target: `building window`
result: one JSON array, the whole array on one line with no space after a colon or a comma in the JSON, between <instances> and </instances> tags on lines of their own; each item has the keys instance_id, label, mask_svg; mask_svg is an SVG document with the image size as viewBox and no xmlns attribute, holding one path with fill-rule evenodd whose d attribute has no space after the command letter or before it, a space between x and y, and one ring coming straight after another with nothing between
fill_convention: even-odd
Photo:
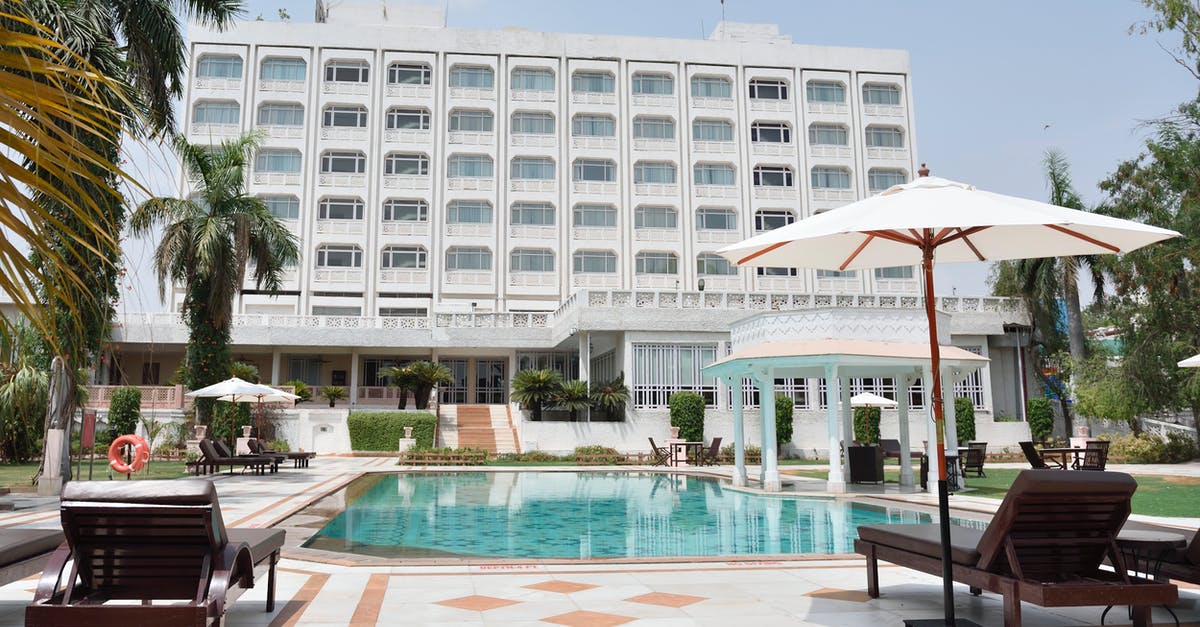
<instances>
[{"instance_id":1,"label":"building window","mask_svg":"<svg viewBox=\"0 0 1200 627\"><path fill-rule=\"evenodd\" d=\"M731 209L706 207L702 207L696 211L696 228L699 230L736 230L736 213Z\"/></svg>"},{"instance_id":2,"label":"building window","mask_svg":"<svg viewBox=\"0 0 1200 627\"><path fill-rule=\"evenodd\" d=\"M791 128L787 123L756 122L751 125L751 142L776 143L791 143L792 139L791 134Z\"/></svg>"},{"instance_id":3,"label":"building window","mask_svg":"<svg viewBox=\"0 0 1200 627\"><path fill-rule=\"evenodd\" d=\"M572 76L572 91L576 93L595 93L610 94L615 92L615 81L613 75L605 72L595 72L577 71Z\"/></svg>"},{"instance_id":4,"label":"building window","mask_svg":"<svg viewBox=\"0 0 1200 627\"><path fill-rule=\"evenodd\" d=\"M383 249L381 255L381 268L386 269L427 269L427 251L421 246L388 246Z\"/></svg>"},{"instance_id":5,"label":"building window","mask_svg":"<svg viewBox=\"0 0 1200 627\"><path fill-rule=\"evenodd\" d=\"M514 225L541 226L552 226L556 223L555 207L549 203L518 202L512 204L510 208L510 223Z\"/></svg>"},{"instance_id":6,"label":"building window","mask_svg":"<svg viewBox=\"0 0 1200 627\"><path fill-rule=\"evenodd\" d=\"M386 116L386 128L390 130L401 129L426 130L430 129L430 114L428 110L423 108L411 108L393 107L388 109Z\"/></svg>"},{"instance_id":7,"label":"building window","mask_svg":"<svg viewBox=\"0 0 1200 627\"><path fill-rule=\"evenodd\" d=\"M677 210L670 206L651 206L639 205L635 210L635 228L658 229L677 229Z\"/></svg>"},{"instance_id":8,"label":"building window","mask_svg":"<svg viewBox=\"0 0 1200 627\"><path fill-rule=\"evenodd\" d=\"M577 115L572 118L572 135L580 137L611 137L615 136L615 119L610 116L598 115L582 115Z\"/></svg>"},{"instance_id":9,"label":"building window","mask_svg":"<svg viewBox=\"0 0 1200 627\"><path fill-rule=\"evenodd\" d=\"M982 381L982 370L976 370L954 386L954 393L955 397L966 397L971 399L975 409L985 409L984 400L984 391ZM982 347L978 346L960 346L960 348L977 355L982 355Z\"/></svg>"},{"instance_id":10,"label":"building window","mask_svg":"<svg viewBox=\"0 0 1200 627\"><path fill-rule=\"evenodd\" d=\"M543 157L514 157L510 163L510 179L554 180L555 176L555 164L552 159Z\"/></svg>"},{"instance_id":11,"label":"building window","mask_svg":"<svg viewBox=\"0 0 1200 627\"><path fill-rule=\"evenodd\" d=\"M258 117L258 124L265 126L304 126L304 108L301 104L267 103L259 106Z\"/></svg>"},{"instance_id":12,"label":"building window","mask_svg":"<svg viewBox=\"0 0 1200 627\"><path fill-rule=\"evenodd\" d=\"M673 184L677 182L676 175L676 167L674 163L663 161L639 161L634 164L634 184Z\"/></svg>"},{"instance_id":13,"label":"building window","mask_svg":"<svg viewBox=\"0 0 1200 627\"><path fill-rule=\"evenodd\" d=\"M490 156L483 155L452 155L448 161L448 171L447 176L451 178L467 177L476 178L490 178L494 176L493 169L493 162Z\"/></svg>"},{"instance_id":14,"label":"building window","mask_svg":"<svg viewBox=\"0 0 1200 627\"><path fill-rule=\"evenodd\" d=\"M572 213L573 217L572 224L576 227L616 227L617 217L617 211L615 206L607 204L600 204L582 203L574 206Z\"/></svg>"},{"instance_id":15,"label":"building window","mask_svg":"<svg viewBox=\"0 0 1200 627\"><path fill-rule=\"evenodd\" d=\"M196 71L196 76L202 78L242 79L243 63L241 57L234 55L217 55L207 54L201 56L198 61Z\"/></svg>"},{"instance_id":16,"label":"building window","mask_svg":"<svg viewBox=\"0 0 1200 627\"><path fill-rule=\"evenodd\" d=\"M549 113L539 112L520 112L512 114L511 131L514 134L536 134L543 135L555 133L555 119L553 115Z\"/></svg>"},{"instance_id":17,"label":"building window","mask_svg":"<svg viewBox=\"0 0 1200 627\"><path fill-rule=\"evenodd\" d=\"M366 128L367 122L367 111L365 107L331 105L326 107L323 112L322 123L324 127L339 127Z\"/></svg>"},{"instance_id":18,"label":"building window","mask_svg":"<svg viewBox=\"0 0 1200 627\"><path fill-rule=\"evenodd\" d=\"M366 61L346 60L337 60L328 62L325 66L325 80L333 82L364 83L368 82L369 78L369 65Z\"/></svg>"},{"instance_id":19,"label":"building window","mask_svg":"<svg viewBox=\"0 0 1200 627\"><path fill-rule=\"evenodd\" d=\"M267 173L299 173L301 169L301 152L296 150L263 148L258 151L255 163L255 171Z\"/></svg>"},{"instance_id":20,"label":"building window","mask_svg":"<svg viewBox=\"0 0 1200 627\"><path fill-rule=\"evenodd\" d=\"M794 267L756 267L756 276L794 278L798 276L798 269Z\"/></svg>"},{"instance_id":21,"label":"building window","mask_svg":"<svg viewBox=\"0 0 1200 627\"><path fill-rule=\"evenodd\" d=\"M727 142L733 141L733 124L727 120L705 119L695 119L692 125L694 141L704 141Z\"/></svg>"},{"instance_id":22,"label":"building window","mask_svg":"<svg viewBox=\"0 0 1200 627\"><path fill-rule=\"evenodd\" d=\"M288 361L289 380L300 380L311 386L318 386L322 384L321 372L322 364L322 360L315 358L290 358Z\"/></svg>"},{"instance_id":23,"label":"building window","mask_svg":"<svg viewBox=\"0 0 1200 627\"><path fill-rule=\"evenodd\" d=\"M874 273L876 279L891 279L910 280L914 278L914 271L913 266L897 266L893 267L875 268Z\"/></svg>"},{"instance_id":24,"label":"building window","mask_svg":"<svg viewBox=\"0 0 1200 627\"><path fill-rule=\"evenodd\" d=\"M866 129L866 146L871 147L894 148L904 148L903 134L900 128L887 126L868 126Z\"/></svg>"},{"instance_id":25,"label":"building window","mask_svg":"<svg viewBox=\"0 0 1200 627\"><path fill-rule=\"evenodd\" d=\"M822 167L814 167L811 171L811 185L813 188L828 189L851 189L850 174L849 170L844 168Z\"/></svg>"},{"instance_id":26,"label":"building window","mask_svg":"<svg viewBox=\"0 0 1200 627\"><path fill-rule=\"evenodd\" d=\"M875 168L868 169L868 188L871 193L877 193L885 190L893 186L903 184L907 182L907 174L902 170L897 169Z\"/></svg>"},{"instance_id":27,"label":"building window","mask_svg":"<svg viewBox=\"0 0 1200 627\"><path fill-rule=\"evenodd\" d=\"M827 103L846 103L845 87L842 83L833 81L814 81L807 82L807 98L810 102Z\"/></svg>"},{"instance_id":28,"label":"building window","mask_svg":"<svg viewBox=\"0 0 1200 627\"><path fill-rule=\"evenodd\" d=\"M668 117L636 116L633 122L633 137L641 139L664 139L673 140L675 137L675 121Z\"/></svg>"},{"instance_id":29,"label":"building window","mask_svg":"<svg viewBox=\"0 0 1200 627\"><path fill-rule=\"evenodd\" d=\"M394 85L404 84L415 85L431 85L431 68L428 64L416 63L393 63L388 66L387 83Z\"/></svg>"},{"instance_id":30,"label":"building window","mask_svg":"<svg viewBox=\"0 0 1200 627\"><path fill-rule=\"evenodd\" d=\"M322 220L362 220L365 206L361 199L354 197L333 197L321 199L318 206L319 210L318 217Z\"/></svg>"},{"instance_id":31,"label":"building window","mask_svg":"<svg viewBox=\"0 0 1200 627\"><path fill-rule=\"evenodd\" d=\"M768 100L789 100L789 89L786 81L773 79L752 79L749 83L749 96L751 99Z\"/></svg>"},{"instance_id":32,"label":"building window","mask_svg":"<svg viewBox=\"0 0 1200 627\"><path fill-rule=\"evenodd\" d=\"M446 252L447 270L488 271L492 269L492 253L487 247L451 247Z\"/></svg>"},{"instance_id":33,"label":"building window","mask_svg":"<svg viewBox=\"0 0 1200 627\"><path fill-rule=\"evenodd\" d=\"M616 163L610 160L584 159L577 159L573 165L573 181L612 182L616 180Z\"/></svg>"},{"instance_id":34,"label":"building window","mask_svg":"<svg viewBox=\"0 0 1200 627\"><path fill-rule=\"evenodd\" d=\"M428 316L428 312L427 308L380 307L378 311L380 317L424 317ZM394 365L388 360L379 360L387 362L387 366ZM386 381L378 383L381 385L387 385ZM365 381L371 380L364 376ZM364 368L364 372L368 369Z\"/></svg>"},{"instance_id":35,"label":"building window","mask_svg":"<svg viewBox=\"0 0 1200 627\"><path fill-rule=\"evenodd\" d=\"M489 66L463 65L456 65L450 69L449 82L450 87L466 87L492 89L494 85L494 72Z\"/></svg>"},{"instance_id":36,"label":"building window","mask_svg":"<svg viewBox=\"0 0 1200 627\"><path fill-rule=\"evenodd\" d=\"M694 167L694 183L697 185L710 185L731 186L735 185L735 174L733 166L728 164L698 163Z\"/></svg>"},{"instance_id":37,"label":"building window","mask_svg":"<svg viewBox=\"0 0 1200 627\"><path fill-rule=\"evenodd\" d=\"M694 76L691 80L691 93L692 97L703 98L711 98L728 99L732 98L732 85L731 80L725 77L709 76Z\"/></svg>"},{"instance_id":38,"label":"building window","mask_svg":"<svg viewBox=\"0 0 1200 627\"><path fill-rule=\"evenodd\" d=\"M786 210L777 210L768 209L756 211L754 216L755 222L755 230L759 232L764 232L772 230L794 223L796 219L794 214L790 211Z\"/></svg>"},{"instance_id":39,"label":"building window","mask_svg":"<svg viewBox=\"0 0 1200 627\"><path fill-rule=\"evenodd\" d=\"M633 406L637 409L659 408L667 406L669 397L676 392L686 391L698 393L705 398L706 405L712 407L716 405L717 393L717 379L702 375L702 370L716 360L717 344L684 345L680 344L633 344L633 371L632 384Z\"/></svg>"},{"instance_id":40,"label":"building window","mask_svg":"<svg viewBox=\"0 0 1200 627\"><path fill-rule=\"evenodd\" d=\"M385 161L385 174L390 175L419 175L423 176L429 174L429 160L426 155L417 153L391 153L386 156Z\"/></svg>"},{"instance_id":41,"label":"building window","mask_svg":"<svg viewBox=\"0 0 1200 627\"><path fill-rule=\"evenodd\" d=\"M900 90L896 85L890 84L866 83L863 87L863 103L869 105L900 105Z\"/></svg>"},{"instance_id":42,"label":"building window","mask_svg":"<svg viewBox=\"0 0 1200 627\"><path fill-rule=\"evenodd\" d=\"M359 268L362 264L362 251L358 246L350 245L325 244L317 248L317 267L326 268Z\"/></svg>"},{"instance_id":43,"label":"building window","mask_svg":"<svg viewBox=\"0 0 1200 627\"><path fill-rule=\"evenodd\" d=\"M514 272L555 272L555 257L553 251L546 249L532 249L519 248L512 250L510 256L510 269Z\"/></svg>"},{"instance_id":44,"label":"building window","mask_svg":"<svg viewBox=\"0 0 1200 627\"><path fill-rule=\"evenodd\" d=\"M700 253L697 258L697 274L704 276L733 276L737 274L737 268L727 259L719 255L711 253Z\"/></svg>"},{"instance_id":45,"label":"building window","mask_svg":"<svg viewBox=\"0 0 1200 627\"><path fill-rule=\"evenodd\" d=\"M383 203L382 221L401 221L428 222L428 203L422 199L389 199Z\"/></svg>"},{"instance_id":46,"label":"building window","mask_svg":"<svg viewBox=\"0 0 1200 627\"><path fill-rule=\"evenodd\" d=\"M660 274L673 275L678 273L678 258L674 253L668 252L641 252L636 255L635 262L635 272L638 274Z\"/></svg>"},{"instance_id":47,"label":"building window","mask_svg":"<svg viewBox=\"0 0 1200 627\"><path fill-rule=\"evenodd\" d=\"M477 132L493 132L494 117L491 111L480 109L455 109L450 112L450 131Z\"/></svg>"},{"instance_id":48,"label":"building window","mask_svg":"<svg viewBox=\"0 0 1200 627\"><path fill-rule=\"evenodd\" d=\"M486 201L466 200L457 200L449 203L447 207L447 222L453 224L492 224L492 204Z\"/></svg>"},{"instance_id":49,"label":"building window","mask_svg":"<svg viewBox=\"0 0 1200 627\"><path fill-rule=\"evenodd\" d=\"M792 170L785 166L756 166L753 171L753 185L757 186L772 187L792 187L794 183Z\"/></svg>"},{"instance_id":50,"label":"building window","mask_svg":"<svg viewBox=\"0 0 1200 627\"><path fill-rule=\"evenodd\" d=\"M674 92L674 80L672 76L668 74L656 73L643 73L639 72L634 74L632 80L632 93L636 95L672 95Z\"/></svg>"},{"instance_id":51,"label":"building window","mask_svg":"<svg viewBox=\"0 0 1200 627\"><path fill-rule=\"evenodd\" d=\"M297 82L304 81L306 76L306 63L303 59L295 58L267 58L262 63L260 70L260 81L293 81Z\"/></svg>"},{"instance_id":52,"label":"building window","mask_svg":"<svg viewBox=\"0 0 1200 627\"><path fill-rule=\"evenodd\" d=\"M573 272L578 273L592 273L611 274L616 273L616 254L610 251L581 250L574 253L573 258Z\"/></svg>"},{"instance_id":53,"label":"building window","mask_svg":"<svg viewBox=\"0 0 1200 627\"><path fill-rule=\"evenodd\" d=\"M846 127L841 125L825 124L812 124L809 128L809 143L815 145L823 145L848 146L848 131Z\"/></svg>"},{"instance_id":54,"label":"building window","mask_svg":"<svg viewBox=\"0 0 1200 627\"><path fill-rule=\"evenodd\" d=\"M366 158L362 152L338 151L327 151L321 155L321 173L325 174L336 173L342 173L361 174L365 172Z\"/></svg>"},{"instance_id":55,"label":"building window","mask_svg":"<svg viewBox=\"0 0 1200 627\"><path fill-rule=\"evenodd\" d=\"M272 215L277 219L286 220L297 220L299 212L299 198L291 195L265 195L259 197Z\"/></svg>"},{"instance_id":56,"label":"building window","mask_svg":"<svg viewBox=\"0 0 1200 627\"><path fill-rule=\"evenodd\" d=\"M555 87L555 83L554 72L548 69L522 68L513 69L512 76L512 83L511 88L515 90L550 91L554 91Z\"/></svg>"},{"instance_id":57,"label":"building window","mask_svg":"<svg viewBox=\"0 0 1200 627\"><path fill-rule=\"evenodd\" d=\"M842 271L822 269L818 269L815 276L819 279L825 278L830 279L849 279L858 278L857 270L850 270Z\"/></svg>"},{"instance_id":58,"label":"building window","mask_svg":"<svg viewBox=\"0 0 1200 627\"><path fill-rule=\"evenodd\" d=\"M238 124L240 119L240 105L234 101L198 101L193 108L193 123L200 124L211 124L234 125Z\"/></svg>"}]
</instances>

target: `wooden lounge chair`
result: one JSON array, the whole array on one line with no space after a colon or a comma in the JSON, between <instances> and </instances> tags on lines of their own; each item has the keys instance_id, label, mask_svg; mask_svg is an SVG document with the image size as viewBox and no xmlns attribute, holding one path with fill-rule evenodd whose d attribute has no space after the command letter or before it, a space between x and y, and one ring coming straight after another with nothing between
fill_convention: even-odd
<instances>
[{"instance_id":1,"label":"wooden lounge chair","mask_svg":"<svg viewBox=\"0 0 1200 627\"><path fill-rule=\"evenodd\" d=\"M648 438L651 449L651 453L653 457L653 466L667 466L671 465L671 452L665 447L657 447L653 439L654 438Z\"/></svg>"},{"instance_id":2,"label":"wooden lounge chair","mask_svg":"<svg viewBox=\"0 0 1200 627\"><path fill-rule=\"evenodd\" d=\"M1151 606L1174 603L1178 597L1176 586L1128 576L1114 539L1130 513L1130 500L1137 484L1127 473L1071 473L1052 470L1027 470L1020 473L985 531L952 524L951 538L954 581L969 585L973 594L985 590L1003 595L1005 627L1019 627L1022 600L1046 607L1103 605L1133 605L1134 626L1150 625ZM878 560L882 560L935 575L942 574L939 525L861 525L854 549L867 557L868 596L879 597ZM1119 565L1116 572L1100 568L1106 558Z\"/></svg>"},{"instance_id":3,"label":"wooden lounge chair","mask_svg":"<svg viewBox=\"0 0 1200 627\"><path fill-rule=\"evenodd\" d=\"M1079 466L1079 470L1100 471L1105 471L1109 444L1109 441L1097 440L1087 442L1082 460Z\"/></svg>"},{"instance_id":4,"label":"wooden lounge chair","mask_svg":"<svg viewBox=\"0 0 1200 627\"><path fill-rule=\"evenodd\" d=\"M893 458L899 460L901 457L901 447L899 439L879 439L879 445L883 452L884 458Z\"/></svg>"},{"instance_id":5,"label":"wooden lounge chair","mask_svg":"<svg viewBox=\"0 0 1200 627\"><path fill-rule=\"evenodd\" d=\"M1033 441L1024 441L1019 443L1022 450L1028 461L1031 465L1031 469L1047 469L1051 468L1034 446ZM1050 463L1054 464L1054 468L1062 469L1063 467L1058 462L1052 461Z\"/></svg>"},{"instance_id":6,"label":"wooden lounge chair","mask_svg":"<svg viewBox=\"0 0 1200 627\"><path fill-rule=\"evenodd\" d=\"M277 469L277 464L275 458L254 456L234 456L226 454L220 451L216 441L210 439L206 439L199 442L199 446L205 462L219 471L220 467L227 465L231 467L231 473L236 466L241 466L243 470L251 470L260 475L270 470Z\"/></svg>"},{"instance_id":7,"label":"wooden lounge chair","mask_svg":"<svg viewBox=\"0 0 1200 627\"><path fill-rule=\"evenodd\" d=\"M15 529L9 528L0 530L0 585L4 585L41 572L49 556L62 543L64 535L60 529Z\"/></svg>"},{"instance_id":8,"label":"wooden lounge chair","mask_svg":"<svg viewBox=\"0 0 1200 627\"><path fill-rule=\"evenodd\" d=\"M281 452L266 448L262 444L258 439L250 438L247 443L250 450L254 454L274 457L281 460L291 460L295 468L307 468L310 460L316 456L316 452L297 451Z\"/></svg>"},{"instance_id":9,"label":"wooden lounge chair","mask_svg":"<svg viewBox=\"0 0 1200 627\"><path fill-rule=\"evenodd\" d=\"M70 482L62 490L61 519L66 541L54 552L40 579L33 602L26 609L26 625L219 625L227 608L245 590L255 585L255 569L268 570L266 612L274 609L275 571L285 532L271 529L225 529L214 485L206 480L185 479L173 481L116 482Z\"/></svg>"},{"instance_id":10,"label":"wooden lounge chair","mask_svg":"<svg viewBox=\"0 0 1200 627\"><path fill-rule=\"evenodd\" d=\"M716 464L720 456L720 447L723 437L716 437L711 440L710 446L706 449L701 448L696 460L697 465L712 466Z\"/></svg>"},{"instance_id":11,"label":"wooden lounge chair","mask_svg":"<svg viewBox=\"0 0 1200 627\"><path fill-rule=\"evenodd\" d=\"M968 472L974 472L977 477L986 477L983 468L986 456L986 442L969 442L966 454L962 459L963 472L964 476Z\"/></svg>"}]
</instances>

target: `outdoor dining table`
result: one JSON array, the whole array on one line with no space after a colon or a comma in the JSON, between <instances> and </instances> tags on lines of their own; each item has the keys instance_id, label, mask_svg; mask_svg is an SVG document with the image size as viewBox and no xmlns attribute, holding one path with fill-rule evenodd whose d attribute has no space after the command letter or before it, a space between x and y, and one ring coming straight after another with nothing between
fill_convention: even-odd
<instances>
[{"instance_id":1,"label":"outdoor dining table","mask_svg":"<svg viewBox=\"0 0 1200 627\"><path fill-rule=\"evenodd\" d=\"M671 466L686 466L688 458L697 456L704 446L704 442L676 441L671 441L669 444L671 448Z\"/></svg>"},{"instance_id":2,"label":"outdoor dining table","mask_svg":"<svg viewBox=\"0 0 1200 627\"><path fill-rule=\"evenodd\" d=\"M1070 447L1063 447L1059 448L1044 448L1039 451L1044 457L1048 455L1058 455L1061 462L1057 462L1063 470L1068 468L1078 470L1081 456L1088 450L1086 448ZM1068 455L1072 455L1072 462L1068 465L1067 459Z\"/></svg>"}]
</instances>

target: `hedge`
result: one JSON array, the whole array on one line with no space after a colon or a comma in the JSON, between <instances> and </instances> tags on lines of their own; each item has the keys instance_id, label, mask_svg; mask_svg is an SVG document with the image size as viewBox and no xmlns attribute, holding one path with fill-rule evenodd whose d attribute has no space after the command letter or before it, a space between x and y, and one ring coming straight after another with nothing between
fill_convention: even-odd
<instances>
[{"instance_id":1,"label":"hedge","mask_svg":"<svg viewBox=\"0 0 1200 627\"><path fill-rule=\"evenodd\" d=\"M955 397L956 431L958 446L963 446L968 442L975 440L976 436L976 428L974 406L972 400L967 397Z\"/></svg>"},{"instance_id":2,"label":"hedge","mask_svg":"<svg viewBox=\"0 0 1200 627\"><path fill-rule=\"evenodd\" d=\"M670 426L679 427L679 437L685 441L698 442L703 442L704 415L705 411L705 400L700 394L693 392L676 392L668 398L670 421Z\"/></svg>"},{"instance_id":3,"label":"hedge","mask_svg":"<svg viewBox=\"0 0 1200 627\"><path fill-rule=\"evenodd\" d=\"M1052 433L1054 413L1050 401L1045 398L1032 398L1027 401L1027 419L1032 437L1037 441L1044 441Z\"/></svg>"},{"instance_id":4,"label":"hedge","mask_svg":"<svg viewBox=\"0 0 1200 627\"><path fill-rule=\"evenodd\" d=\"M794 422L794 400L789 396L782 394L775 394L775 415L776 425L777 447L781 450L783 445L791 441L793 436Z\"/></svg>"},{"instance_id":5,"label":"hedge","mask_svg":"<svg viewBox=\"0 0 1200 627\"><path fill-rule=\"evenodd\" d=\"M853 408L853 421L855 440L863 445L877 443L880 439L881 408L865 406Z\"/></svg>"},{"instance_id":6,"label":"hedge","mask_svg":"<svg viewBox=\"0 0 1200 627\"><path fill-rule=\"evenodd\" d=\"M399 439L403 437L405 425L413 427L413 436L416 440L416 450L431 449L434 443L437 417L431 413L421 412L350 412L348 419L348 427L353 451L398 451Z\"/></svg>"}]
</instances>

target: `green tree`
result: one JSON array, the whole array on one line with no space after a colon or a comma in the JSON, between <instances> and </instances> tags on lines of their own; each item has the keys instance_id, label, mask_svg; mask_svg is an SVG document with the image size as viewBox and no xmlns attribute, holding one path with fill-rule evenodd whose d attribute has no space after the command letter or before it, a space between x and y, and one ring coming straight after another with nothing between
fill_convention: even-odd
<instances>
[{"instance_id":1,"label":"green tree","mask_svg":"<svg viewBox=\"0 0 1200 627\"><path fill-rule=\"evenodd\" d=\"M543 405L553 400L563 385L561 377L556 371L549 369L531 369L517 372L512 381L512 400L531 409L533 421L541 421Z\"/></svg>"},{"instance_id":2,"label":"green tree","mask_svg":"<svg viewBox=\"0 0 1200 627\"><path fill-rule=\"evenodd\" d=\"M230 369L230 376L239 378L250 383L260 383L259 369L256 365L244 362L232 362Z\"/></svg>"},{"instance_id":3,"label":"green tree","mask_svg":"<svg viewBox=\"0 0 1200 627\"><path fill-rule=\"evenodd\" d=\"M1132 386L1130 380L1125 377L1119 365L1110 365L1111 356L1104 353L1097 353L1078 365L1075 374L1075 383L1079 414L1105 420L1125 422L1135 434L1141 433L1141 424L1138 416L1142 409L1142 405Z\"/></svg>"},{"instance_id":4,"label":"green tree","mask_svg":"<svg viewBox=\"0 0 1200 627\"><path fill-rule=\"evenodd\" d=\"M1053 427L1053 410L1050 401L1045 398L1031 398L1027 402L1026 416L1032 437L1037 441L1043 442L1051 435Z\"/></svg>"},{"instance_id":5,"label":"green tree","mask_svg":"<svg viewBox=\"0 0 1200 627\"><path fill-rule=\"evenodd\" d=\"M853 420L855 440L861 444L865 445L878 442L880 438L880 431L881 407L854 407L853 412Z\"/></svg>"},{"instance_id":6,"label":"green tree","mask_svg":"<svg viewBox=\"0 0 1200 627\"><path fill-rule=\"evenodd\" d=\"M679 437L686 441L697 442L703 442L705 403L704 397L694 392L677 392L670 395L668 400L670 421L670 425L679 428Z\"/></svg>"},{"instance_id":7,"label":"green tree","mask_svg":"<svg viewBox=\"0 0 1200 627\"><path fill-rule=\"evenodd\" d=\"M794 400L789 396L782 394L775 394L775 414L777 445L777 454L781 454L783 445L791 441L793 436L794 422Z\"/></svg>"},{"instance_id":8,"label":"green tree","mask_svg":"<svg viewBox=\"0 0 1200 627\"><path fill-rule=\"evenodd\" d=\"M604 414L606 420L623 420L624 411L629 399L630 392L623 379L623 372L614 379L606 382L593 382L591 396L593 407Z\"/></svg>"},{"instance_id":9,"label":"green tree","mask_svg":"<svg viewBox=\"0 0 1200 627\"><path fill-rule=\"evenodd\" d=\"M426 409L433 389L439 386L452 385L455 381L452 373L449 368L439 363L421 360L412 363L405 367L411 374L413 378L415 405L417 409Z\"/></svg>"},{"instance_id":10,"label":"green tree","mask_svg":"<svg viewBox=\"0 0 1200 627\"><path fill-rule=\"evenodd\" d=\"M126 386L114 390L110 402L107 418L109 431L111 438L115 438L121 435L131 434L135 433L141 415L140 408L142 395L139 388L132 386Z\"/></svg>"},{"instance_id":11,"label":"green tree","mask_svg":"<svg viewBox=\"0 0 1200 627\"><path fill-rule=\"evenodd\" d=\"M963 446L968 442L975 440L976 436L976 429L974 405L972 399L965 397L955 397L956 436L959 446Z\"/></svg>"},{"instance_id":12,"label":"green tree","mask_svg":"<svg viewBox=\"0 0 1200 627\"><path fill-rule=\"evenodd\" d=\"M186 386L195 390L227 378L232 362L229 348L233 301L244 282L248 262L253 268L255 288L273 293L280 289L283 271L298 262L299 253L296 236L271 213L261 199L245 193L244 174L259 144L255 135L246 135L225 142L213 149L177 138L173 144L197 193L186 199L163 197L150 199L139 206L131 218L132 232L143 236L160 224L164 229L153 259L163 298L170 283L182 285L184 292L182 314L190 335L185 357L188 367ZM197 421L204 422L211 403L197 402Z\"/></svg>"},{"instance_id":13,"label":"green tree","mask_svg":"<svg viewBox=\"0 0 1200 627\"><path fill-rule=\"evenodd\" d=\"M380 374L388 379L389 385L397 388L398 392L398 402L397 409L404 409L407 403L407 399L408 393L414 390L415 382L415 378L410 369L405 366L393 366L381 370Z\"/></svg>"},{"instance_id":14,"label":"green tree","mask_svg":"<svg viewBox=\"0 0 1200 627\"><path fill-rule=\"evenodd\" d=\"M579 380L564 381L553 396L552 401L555 407L568 411L572 422L578 421L578 411L590 409L591 400L587 382Z\"/></svg>"}]
</instances>

